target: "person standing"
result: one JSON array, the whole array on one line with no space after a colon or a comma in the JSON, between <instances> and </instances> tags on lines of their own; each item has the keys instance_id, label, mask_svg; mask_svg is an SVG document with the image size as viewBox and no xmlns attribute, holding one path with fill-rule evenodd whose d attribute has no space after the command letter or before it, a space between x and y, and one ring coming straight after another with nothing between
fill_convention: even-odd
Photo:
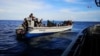
<instances>
[{"instance_id":1,"label":"person standing","mask_svg":"<svg viewBox=\"0 0 100 56\"><path fill-rule=\"evenodd\" d=\"M28 27L29 27L33 28L34 26L34 20L35 16L34 18L33 13L31 13L27 19L28 23Z\"/></svg>"}]
</instances>

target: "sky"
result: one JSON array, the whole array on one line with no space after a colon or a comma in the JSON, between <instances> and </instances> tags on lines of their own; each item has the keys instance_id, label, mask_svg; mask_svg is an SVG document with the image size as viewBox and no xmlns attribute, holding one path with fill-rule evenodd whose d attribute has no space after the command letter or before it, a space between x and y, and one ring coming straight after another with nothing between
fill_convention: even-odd
<instances>
[{"instance_id":1,"label":"sky","mask_svg":"<svg viewBox=\"0 0 100 56\"><path fill-rule=\"evenodd\" d=\"M97 7L94 0L0 0L0 20L22 20L27 17L28 17L30 13L34 13L32 14L37 18L41 19L42 18L44 20L65 20L80 21L100 21L100 7Z\"/></svg>"}]
</instances>

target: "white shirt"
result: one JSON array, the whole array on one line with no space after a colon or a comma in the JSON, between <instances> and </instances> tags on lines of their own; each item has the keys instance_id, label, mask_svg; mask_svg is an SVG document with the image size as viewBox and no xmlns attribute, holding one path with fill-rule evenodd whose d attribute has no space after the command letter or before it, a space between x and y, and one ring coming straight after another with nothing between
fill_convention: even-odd
<instances>
[{"instance_id":1,"label":"white shirt","mask_svg":"<svg viewBox=\"0 0 100 56\"><path fill-rule=\"evenodd\" d=\"M32 19L31 24L32 29L34 26L34 21Z\"/></svg>"},{"instance_id":2,"label":"white shirt","mask_svg":"<svg viewBox=\"0 0 100 56\"><path fill-rule=\"evenodd\" d=\"M27 17L28 25L28 27L32 27L33 29L34 25L34 21L31 19L33 18Z\"/></svg>"}]
</instances>

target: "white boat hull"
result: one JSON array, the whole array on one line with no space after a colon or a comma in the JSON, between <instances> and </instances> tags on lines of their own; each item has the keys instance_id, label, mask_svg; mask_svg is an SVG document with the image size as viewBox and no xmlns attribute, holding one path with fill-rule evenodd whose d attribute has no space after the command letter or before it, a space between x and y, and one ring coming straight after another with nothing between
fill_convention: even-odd
<instances>
[{"instance_id":1,"label":"white boat hull","mask_svg":"<svg viewBox=\"0 0 100 56\"><path fill-rule=\"evenodd\" d=\"M34 28L29 30L26 35L27 38L34 37L42 36L52 34L58 32L64 31L72 29L72 25L68 25L70 26L62 26L50 27L34 27Z\"/></svg>"}]
</instances>

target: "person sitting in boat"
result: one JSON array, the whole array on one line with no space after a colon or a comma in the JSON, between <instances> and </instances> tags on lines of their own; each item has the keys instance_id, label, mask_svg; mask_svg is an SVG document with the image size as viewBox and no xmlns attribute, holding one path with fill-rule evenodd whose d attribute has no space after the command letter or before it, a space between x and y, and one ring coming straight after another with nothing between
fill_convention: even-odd
<instances>
[{"instance_id":1,"label":"person sitting in boat","mask_svg":"<svg viewBox=\"0 0 100 56\"><path fill-rule=\"evenodd\" d=\"M33 21L35 22L34 26L37 27L38 27L38 18L37 18Z\"/></svg>"},{"instance_id":2,"label":"person sitting in boat","mask_svg":"<svg viewBox=\"0 0 100 56\"><path fill-rule=\"evenodd\" d=\"M51 27L52 25L50 20L47 20L47 27Z\"/></svg>"},{"instance_id":3,"label":"person sitting in boat","mask_svg":"<svg viewBox=\"0 0 100 56\"><path fill-rule=\"evenodd\" d=\"M20 26L16 31L17 34L25 34L28 30L28 23L25 17L24 20L22 24L21 26L20 24Z\"/></svg>"},{"instance_id":4,"label":"person sitting in boat","mask_svg":"<svg viewBox=\"0 0 100 56\"><path fill-rule=\"evenodd\" d=\"M63 26L65 26L72 25L72 21L70 20L66 21L63 21L62 27Z\"/></svg>"},{"instance_id":5,"label":"person sitting in boat","mask_svg":"<svg viewBox=\"0 0 100 56\"><path fill-rule=\"evenodd\" d=\"M35 18L37 19L34 20L35 24L35 27L39 27L42 26L42 19Z\"/></svg>"},{"instance_id":6,"label":"person sitting in boat","mask_svg":"<svg viewBox=\"0 0 100 56\"><path fill-rule=\"evenodd\" d=\"M68 24L66 25L72 25L72 21L70 20L69 19L66 23Z\"/></svg>"},{"instance_id":7,"label":"person sitting in boat","mask_svg":"<svg viewBox=\"0 0 100 56\"><path fill-rule=\"evenodd\" d=\"M40 21L38 18L38 23L39 27L42 26L42 20L44 19L40 19Z\"/></svg>"},{"instance_id":8,"label":"person sitting in boat","mask_svg":"<svg viewBox=\"0 0 100 56\"><path fill-rule=\"evenodd\" d=\"M63 26L67 25L67 21L63 21L62 26Z\"/></svg>"},{"instance_id":9,"label":"person sitting in boat","mask_svg":"<svg viewBox=\"0 0 100 56\"><path fill-rule=\"evenodd\" d=\"M27 18L24 18L24 21L22 25L25 31L28 31L28 25Z\"/></svg>"},{"instance_id":10,"label":"person sitting in boat","mask_svg":"<svg viewBox=\"0 0 100 56\"><path fill-rule=\"evenodd\" d=\"M47 26L50 27L57 25L55 24L54 21L47 20Z\"/></svg>"}]
</instances>

